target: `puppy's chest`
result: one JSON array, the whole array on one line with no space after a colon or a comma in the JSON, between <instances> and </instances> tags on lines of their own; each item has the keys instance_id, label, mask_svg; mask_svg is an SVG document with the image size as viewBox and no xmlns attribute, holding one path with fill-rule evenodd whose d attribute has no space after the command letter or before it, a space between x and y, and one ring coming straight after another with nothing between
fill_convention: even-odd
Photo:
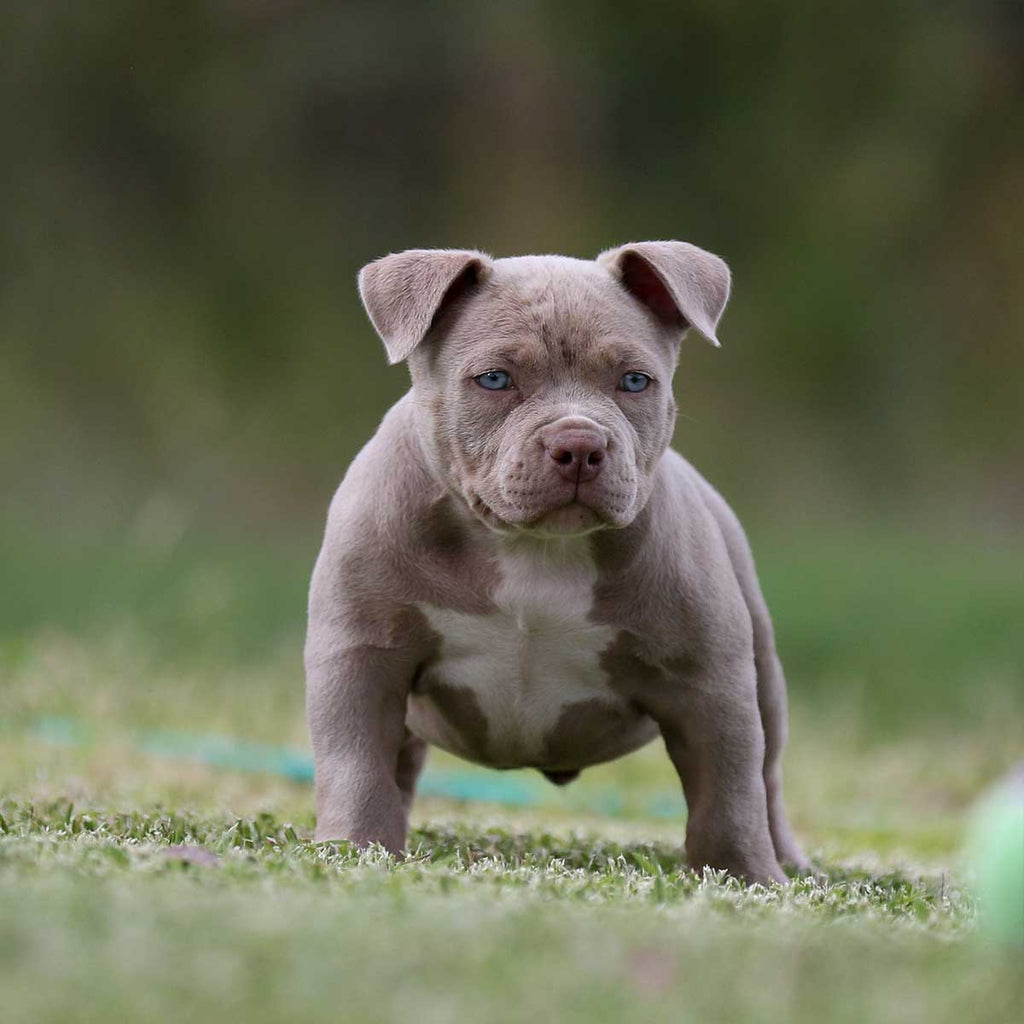
<instances>
[{"instance_id":1,"label":"puppy's chest","mask_svg":"<svg viewBox=\"0 0 1024 1024\"><path fill-rule=\"evenodd\" d=\"M597 573L589 559L539 549L503 552L499 560L500 582L492 595L494 611L477 616L422 604L421 608L440 639L440 650L417 687L416 696L433 703L435 714L416 714L421 728L436 734L424 737L464 755L472 742L486 748L473 751L477 758L491 762L524 763L543 761L545 743L573 705L607 703L610 711L621 705L601 664L601 656L615 638L615 628L590 621ZM470 709L468 715L444 714L453 699ZM451 732L465 733L477 718L481 737L454 737Z\"/></svg>"}]
</instances>

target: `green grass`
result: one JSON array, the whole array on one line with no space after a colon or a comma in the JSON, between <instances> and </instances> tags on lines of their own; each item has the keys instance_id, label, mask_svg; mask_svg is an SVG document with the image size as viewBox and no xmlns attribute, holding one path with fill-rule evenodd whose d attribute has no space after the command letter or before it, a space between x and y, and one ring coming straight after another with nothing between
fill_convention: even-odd
<instances>
[{"instance_id":1,"label":"green grass","mask_svg":"<svg viewBox=\"0 0 1024 1024\"><path fill-rule=\"evenodd\" d=\"M746 888L709 871L700 877L684 869L675 844L618 843L588 835L467 828L422 828L412 835L413 856L398 864L379 849L360 853L343 844L313 844L268 814L255 819L208 819L185 814L103 813L7 802L0 825L0 870L5 896L0 928L0 983L8 1021L192 1018L390 1020L529 1019L608 1021L626 1019L719 1021L1009 1020L1023 992L1017 954L988 946L972 935L972 899L946 878L848 868L784 887Z\"/></svg>"},{"instance_id":2,"label":"green grass","mask_svg":"<svg viewBox=\"0 0 1024 1024\"><path fill-rule=\"evenodd\" d=\"M979 793L1021 756L1021 549L992 550L870 532L756 544L794 694L786 786L795 827L815 857L819 875L768 890L686 870L681 857L683 818L651 817L651 794L677 794L678 784L660 744L594 770L535 805L512 808L431 797L416 802L411 858L397 863L379 850L360 853L342 844L313 844L312 787L266 773L231 771L143 750L138 737L167 729L305 747L300 662L304 585L316 542L283 546L260 539L155 534L152 524L113 536L57 540L10 530L0 544L0 872L0 1021L132 1020L571 1021L1009 1021L1017 1018L1024 993L1019 949L998 946L979 933L962 850L966 818ZM54 714L81 723L82 742L57 743L37 726ZM456 771L456 760L432 753L435 770Z\"/></svg>"}]
</instances>

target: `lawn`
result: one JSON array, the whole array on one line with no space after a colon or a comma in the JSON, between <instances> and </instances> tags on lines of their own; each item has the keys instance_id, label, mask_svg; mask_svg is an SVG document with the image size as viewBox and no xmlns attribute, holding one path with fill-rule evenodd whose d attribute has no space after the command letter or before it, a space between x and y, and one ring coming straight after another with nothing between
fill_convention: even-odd
<instances>
[{"instance_id":1,"label":"lawn","mask_svg":"<svg viewBox=\"0 0 1024 1024\"><path fill-rule=\"evenodd\" d=\"M1024 1004L1021 950L993 942L980 927L962 840L974 800L1024 751L1020 624L1024 619L1024 549L867 530L754 538L791 680L793 711L786 784L795 827L815 857L820 874L771 891L687 871L679 855L686 811L660 743L556 790L531 773L475 773L447 756L433 756L406 861L311 841L313 805L309 782L271 770L283 748L305 763L300 662L304 588L316 539L287 545L263 537L161 536L142 526L121 534L45 540L30 530L6 530L0 543L0 913L0 1020L11 1022L207 1019L669 1021L1010 1021ZM252 756L211 763L228 736Z\"/></svg>"}]
</instances>

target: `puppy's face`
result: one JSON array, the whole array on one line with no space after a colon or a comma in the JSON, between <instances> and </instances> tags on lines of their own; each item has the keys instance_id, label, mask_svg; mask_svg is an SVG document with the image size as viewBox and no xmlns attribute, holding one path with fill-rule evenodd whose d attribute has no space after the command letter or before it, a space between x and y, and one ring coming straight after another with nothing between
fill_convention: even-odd
<instances>
[{"instance_id":1,"label":"puppy's face","mask_svg":"<svg viewBox=\"0 0 1024 1024\"><path fill-rule=\"evenodd\" d=\"M438 468L478 517L495 529L527 531L546 536L629 525L648 500L657 463L670 441L676 413L671 384L681 335L691 321L659 273L639 255L615 253L593 262L552 256L495 260L468 253L460 271L456 253L439 254L457 272L441 276L443 288L421 339L407 355L420 407L426 411L424 440ZM387 345L389 336L381 326L389 311L374 303L365 272L360 284L369 310ZM430 286L416 279L416 267L406 267L389 289L430 290ZM366 269L408 256L400 253Z\"/></svg>"},{"instance_id":2,"label":"puppy's face","mask_svg":"<svg viewBox=\"0 0 1024 1024\"><path fill-rule=\"evenodd\" d=\"M672 434L675 412L671 383L675 360L676 340L597 263L550 257L526 257L500 261L436 323L434 336L409 357L414 383L429 408L433 447L453 484L480 517L495 527L558 533L629 524L647 499L651 475Z\"/></svg>"}]
</instances>

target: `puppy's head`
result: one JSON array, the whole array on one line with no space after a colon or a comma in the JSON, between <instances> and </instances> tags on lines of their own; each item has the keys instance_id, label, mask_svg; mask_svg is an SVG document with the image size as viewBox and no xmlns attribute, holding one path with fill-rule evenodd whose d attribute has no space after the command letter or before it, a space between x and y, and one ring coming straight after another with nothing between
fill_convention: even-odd
<instances>
[{"instance_id":1,"label":"puppy's head","mask_svg":"<svg viewBox=\"0 0 1024 1024\"><path fill-rule=\"evenodd\" d=\"M691 326L717 346L715 330L729 294L729 270L721 259L685 242L661 241L627 244L588 262L559 256L531 256L496 260L480 252L460 250L412 250L387 256L363 268L359 276L359 293L392 363L408 360L423 421L424 441L437 466L480 518L496 529L559 535L629 525L648 500L656 466L671 438L676 411L671 384L681 338Z\"/></svg>"}]
</instances>

